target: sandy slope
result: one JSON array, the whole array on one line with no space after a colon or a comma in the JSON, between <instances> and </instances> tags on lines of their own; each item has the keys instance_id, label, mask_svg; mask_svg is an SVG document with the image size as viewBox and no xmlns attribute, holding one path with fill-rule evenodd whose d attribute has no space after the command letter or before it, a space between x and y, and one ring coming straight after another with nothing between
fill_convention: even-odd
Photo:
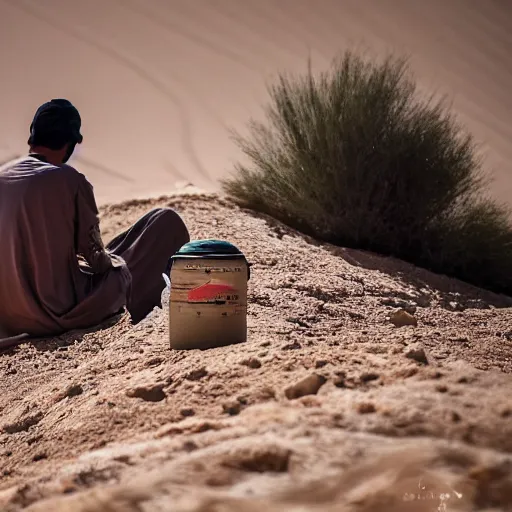
<instances>
[{"instance_id":1,"label":"sandy slope","mask_svg":"<svg viewBox=\"0 0 512 512\"><path fill-rule=\"evenodd\" d=\"M462 492L457 510L482 510L491 504L508 511L512 505L512 406L510 399L512 364L511 300L423 271L405 263L360 252L317 245L273 221L246 213L212 197L190 197L128 203L103 208L103 230L107 239L155 205L169 205L183 214L194 238L222 237L241 247L253 265L249 291L249 340L245 344L206 351L175 352L168 349L166 315L159 309L135 329L125 320L102 331L23 345L0 356L0 510L18 511L33 503L32 511L109 512L298 510L292 502L299 500L303 510L400 511L434 510L441 494ZM390 314L402 307L414 312L418 326L396 328L389 323ZM306 378L310 379L309 395L289 400L285 390ZM425 501L402 502L405 493L432 497ZM213 492L224 508L209 508L207 496ZM298 493L296 486L317 481L309 491ZM279 497L292 486L292 497ZM57 496L52 505L40 500ZM240 496L244 503L229 501Z\"/></svg>"},{"instance_id":2,"label":"sandy slope","mask_svg":"<svg viewBox=\"0 0 512 512\"><path fill-rule=\"evenodd\" d=\"M389 259L316 245L277 224L247 214L209 196L126 203L103 208L103 228L107 239L154 204L171 204L183 213L194 237L222 237L239 244L254 264L250 292L248 344L206 352L174 353L167 349L166 316L160 311L134 330L125 319L104 331L25 345L0 356L0 510L18 511L31 504L34 511L249 511L380 510L433 510L441 494L462 492L458 510L480 510L490 506L512 507L512 444L510 390L512 323L510 301ZM64 96L75 102L83 114L85 142L74 163L91 178L100 202L166 193L181 182L212 189L237 155L227 135L228 126L241 127L250 115L257 115L265 94L264 82L278 69L300 70L310 50L317 67L324 66L339 48L363 43L378 51L395 48L409 51L423 87L453 94L456 108L489 153L488 163L496 169L496 195L508 201L512 192L510 143L512 16L504 1L319 0L193 0L87 0L0 0L0 64L2 71L0 139L0 162L23 151L33 110L49 97ZM289 401L284 390L307 377L323 385L316 394ZM414 311L420 325L395 329L387 319L400 306ZM419 493L428 499L403 504L403 493ZM300 493L296 487L313 480L315 486ZM220 506L208 501L209 492L218 493Z\"/></svg>"},{"instance_id":3,"label":"sandy slope","mask_svg":"<svg viewBox=\"0 0 512 512\"><path fill-rule=\"evenodd\" d=\"M266 97L264 84L278 69L303 70L309 50L318 68L325 65L336 52L349 44L366 45L377 52L395 48L409 52L422 84L430 90L436 88L451 95L463 120L483 144L498 181L495 190L499 197L508 201L512 194L511 99L512 10L505 0L430 0L426 3L407 0L245 0L107 0L70 1L62 0L0 0L0 68L2 72L0 102L0 161L24 151L28 127L35 108L50 97L65 96L74 101L83 114L85 142L75 164L92 179L100 202L169 192L179 182L191 182L202 188L217 188L217 178L231 168L232 159L239 157L226 132L229 127L241 128L250 115L259 115L259 106Z\"/></svg>"}]
</instances>

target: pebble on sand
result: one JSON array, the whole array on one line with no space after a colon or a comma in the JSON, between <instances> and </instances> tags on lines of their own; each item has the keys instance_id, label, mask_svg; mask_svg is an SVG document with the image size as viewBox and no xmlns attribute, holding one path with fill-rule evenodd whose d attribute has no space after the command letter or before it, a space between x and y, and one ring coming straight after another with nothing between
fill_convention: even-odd
<instances>
[{"instance_id":1,"label":"pebble on sand","mask_svg":"<svg viewBox=\"0 0 512 512\"><path fill-rule=\"evenodd\" d=\"M222 405L224 413L231 415L232 416L238 415L240 413L242 404L237 400L234 400L226 402Z\"/></svg>"},{"instance_id":2,"label":"pebble on sand","mask_svg":"<svg viewBox=\"0 0 512 512\"><path fill-rule=\"evenodd\" d=\"M208 375L208 373L205 367L202 367L197 369L193 370L186 374L185 378L188 380L192 381L196 381L200 380Z\"/></svg>"},{"instance_id":3,"label":"pebble on sand","mask_svg":"<svg viewBox=\"0 0 512 512\"><path fill-rule=\"evenodd\" d=\"M416 318L414 316L403 309L398 310L392 313L389 319L390 323L397 327L412 326L417 327L418 323Z\"/></svg>"},{"instance_id":4,"label":"pebble on sand","mask_svg":"<svg viewBox=\"0 0 512 512\"><path fill-rule=\"evenodd\" d=\"M429 364L429 360L424 348L419 344L415 344L407 348L405 352L405 356L410 359L414 360L422 364L427 365Z\"/></svg>"},{"instance_id":5,"label":"pebble on sand","mask_svg":"<svg viewBox=\"0 0 512 512\"><path fill-rule=\"evenodd\" d=\"M313 373L300 381L286 388L284 392L286 397L290 400L296 399L308 395L313 395L317 394L320 389L325 383L327 379L324 377L315 373Z\"/></svg>"},{"instance_id":6,"label":"pebble on sand","mask_svg":"<svg viewBox=\"0 0 512 512\"><path fill-rule=\"evenodd\" d=\"M71 398L72 397L80 396L83 392L83 388L81 384L77 383L72 383L64 390L56 394L53 398L54 404L66 398L67 397Z\"/></svg>"},{"instance_id":7,"label":"pebble on sand","mask_svg":"<svg viewBox=\"0 0 512 512\"><path fill-rule=\"evenodd\" d=\"M245 359L239 364L246 366L250 368L255 369L261 368L262 364L260 360L254 357L249 357L251 358Z\"/></svg>"},{"instance_id":8,"label":"pebble on sand","mask_svg":"<svg viewBox=\"0 0 512 512\"><path fill-rule=\"evenodd\" d=\"M365 402L357 405L357 411L361 414L371 414L376 412L376 408L374 404L370 402Z\"/></svg>"},{"instance_id":9,"label":"pebble on sand","mask_svg":"<svg viewBox=\"0 0 512 512\"><path fill-rule=\"evenodd\" d=\"M126 395L131 398L140 398L145 401L154 402L158 402L163 400L167 396L163 390L163 384L140 384L130 388L126 390Z\"/></svg>"}]
</instances>

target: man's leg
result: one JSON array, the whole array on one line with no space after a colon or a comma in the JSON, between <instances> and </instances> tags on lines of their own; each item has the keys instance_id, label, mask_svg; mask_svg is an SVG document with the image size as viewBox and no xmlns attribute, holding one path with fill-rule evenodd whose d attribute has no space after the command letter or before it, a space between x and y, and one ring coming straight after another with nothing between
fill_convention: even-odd
<instances>
[{"instance_id":1,"label":"man's leg","mask_svg":"<svg viewBox=\"0 0 512 512\"><path fill-rule=\"evenodd\" d=\"M133 323L138 323L157 306L161 307L161 294L165 286L162 274L166 269L169 258L175 254L190 238L188 231L181 217L174 210L167 208L159 208L150 211L140 219L130 228L113 239L107 246L108 250L120 256L125 260L132 275L132 284L131 293L128 299L127 308L132 318Z\"/></svg>"}]
</instances>

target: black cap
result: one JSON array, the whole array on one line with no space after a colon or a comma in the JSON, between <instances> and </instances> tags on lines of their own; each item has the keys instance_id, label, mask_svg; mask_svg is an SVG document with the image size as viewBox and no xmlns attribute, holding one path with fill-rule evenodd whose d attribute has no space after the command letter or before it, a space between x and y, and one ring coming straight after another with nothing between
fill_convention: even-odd
<instances>
[{"instance_id":1,"label":"black cap","mask_svg":"<svg viewBox=\"0 0 512 512\"><path fill-rule=\"evenodd\" d=\"M30 137L28 141L29 145L34 146L44 146L53 149L59 149L68 143L82 143L83 137L80 132L81 124L81 118L77 109L67 99L54 99L41 105L36 112L30 127Z\"/></svg>"}]
</instances>

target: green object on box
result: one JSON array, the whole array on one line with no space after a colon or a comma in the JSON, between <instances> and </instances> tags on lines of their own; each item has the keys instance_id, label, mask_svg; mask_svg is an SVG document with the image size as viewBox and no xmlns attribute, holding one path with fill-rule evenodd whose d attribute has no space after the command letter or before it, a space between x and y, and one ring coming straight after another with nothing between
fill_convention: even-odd
<instances>
[{"instance_id":1,"label":"green object on box","mask_svg":"<svg viewBox=\"0 0 512 512\"><path fill-rule=\"evenodd\" d=\"M249 281L251 275L250 266L244 254L234 245L224 240L210 239L203 239L199 240L193 240L182 246L178 252L170 258L168 266L165 273L169 275L174 260L181 259L208 258L215 259L243 259L247 265L247 278Z\"/></svg>"},{"instance_id":2,"label":"green object on box","mask_svg":"<svg viewBox=\"0 0 512 512\"><path fill-rule=\"evenodd\" d=\"M181 248L174 256L176 258L182 256L205 256L226 255L243 256L242 252L235 246L229 242L223 240L209 239L203 240L194 240L189 242L183 246Z\"/></svg>"}]
</instances>

